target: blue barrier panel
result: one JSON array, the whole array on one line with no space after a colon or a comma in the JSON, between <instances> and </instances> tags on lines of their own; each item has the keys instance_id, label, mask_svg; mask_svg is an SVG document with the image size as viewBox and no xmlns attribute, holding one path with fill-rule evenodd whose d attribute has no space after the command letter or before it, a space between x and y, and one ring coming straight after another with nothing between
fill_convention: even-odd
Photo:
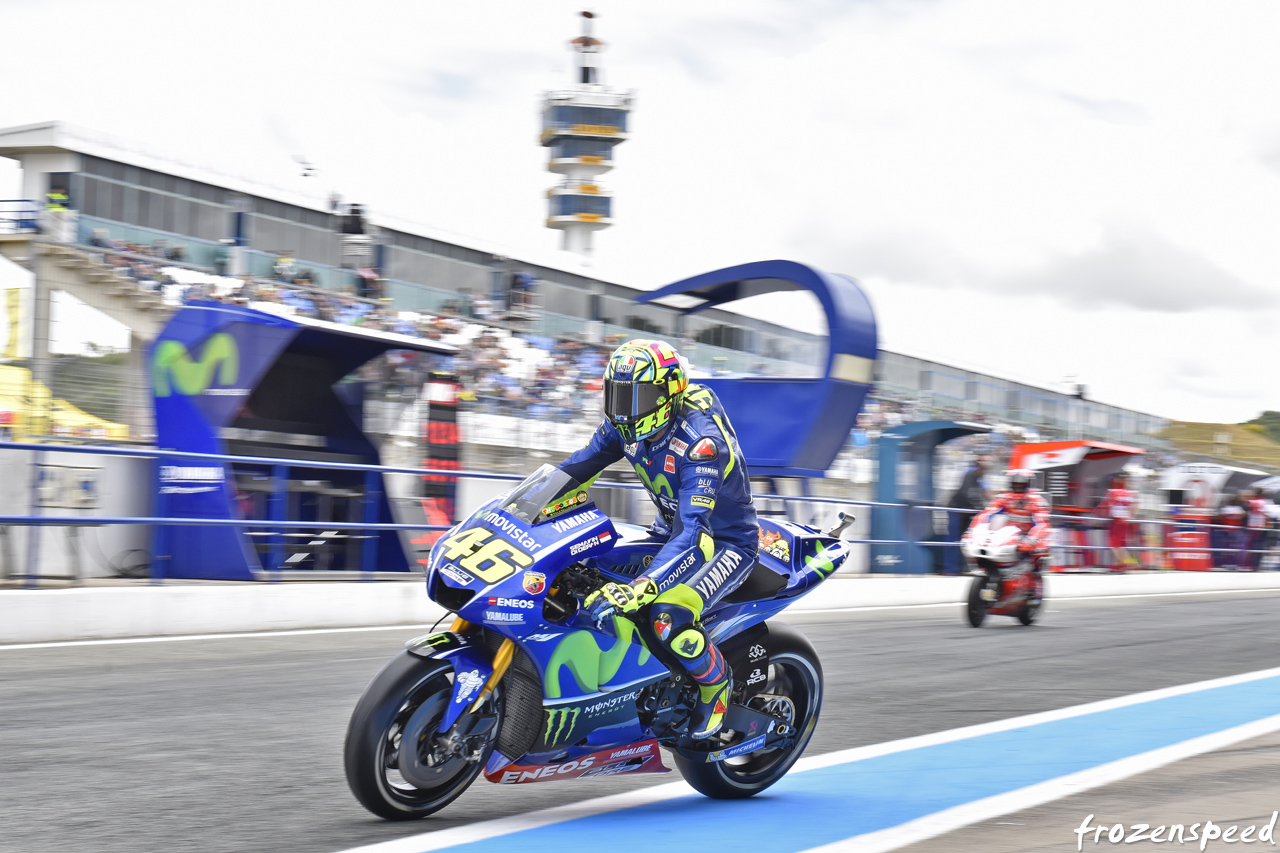
<instances>
[{"instance_id":1,"label":"blue barrier panel","mask_svg":"<svg viewBox=\"0 0 1280 853\"><path fill-rule=\"evenodd\" d=\"M169 517L218 518L264 517L273 521L328 520L331 526L358 518L364 523L395 520L381 484L378 451L362 430L362 384L339 382L367 361L393 348L452 354L455 348L441 343L299 317L286 318L216 302L196 302L177 312L148 350L159 446L215 456L229 451L283 458L263 465L238 459L229 466L180 465L178 454L165 455L160 461L157 492ZM152 544L157 563L166 575L186 578L251 579L257 569L278 570L286 564L286 540L280 532L257 544L236 527L174 526ZM407 572L409 562L396 532L382 527L378 535L361 540L360 568ZM327 466L328 461L372 464L373 475ZM342 518L329 495L342 495Z\"/></svg>"}]
</instances>

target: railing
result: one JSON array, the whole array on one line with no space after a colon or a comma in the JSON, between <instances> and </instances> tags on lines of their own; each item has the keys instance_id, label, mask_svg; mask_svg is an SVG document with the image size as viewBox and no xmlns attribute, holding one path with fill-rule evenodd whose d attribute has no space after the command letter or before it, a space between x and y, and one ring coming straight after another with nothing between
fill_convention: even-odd
<instances>
[{"instance_id":1,"label":"railing","mask_svg":"<svg viewBox=\"0 0 1280 853\"><path fill-rule=\"evenodd\" d=\"M87 454L151 459L170 458L233 463L267 467L272 471L274 492L286 487L291 467L366 473L366 486L359 521L296 520L280 517L280 501L270 503L272 518L194 518L169 516L164 511L164 496L157 491L158 511L151 515L38 515L33 484L32 513L0 515L0 525L79 527L110 525L194 526L235 527L250 535L272 537L266 561L268 579L282 578L285 530L345 532L347 537L363 539L360 576L368 580L374 576L374 549L365 537L352 535L377 531L444 531L450 526L441 524L377 522L371 507L378 494L373 478L380 474L435 475L467 480L518 481L524 478L521 474L415 467L409 467L121 447L0 442L0 449L18 449L36 453L36 465L44 452ZM752 496L765 508L771 500L783 502L782 513L761 509L762 516L807 514L798 520L815 522L814 506L833 505L900 509L906 512L939 512L973 514L974 510L826 497L756 493ZM1274 548L1135 544L1126 549L1151 557L1169 552L1188 553L1227 553L1245 556L1274 554ZM956 540L846 538L850 545L912 545L947 548L960 545ZM1144 518L1130 523L1148 528L1174 527L1241 532L1238 527ZM165 579L164 536L159 536L151 564L151 579L158 583ZM1051 544L1051 550L1060 556L1067 553L1112 550L1109 545L1071 544ZM28 566L19 578L29 585L37 579L37 555L28 542ZM1050 518L1068 521L1074 525L1111 522L1106 518L1054 515ZM634 482L598 481L595 486L614 489L639 490L643 485ZM312 577L324 577L323 571L305 573ZM276 532L250 533L251 529Z\"/></svg>"},{"instance_id":2,"label":"railing","mask_svg":"<svg viewBox=\"0 0 1280 853\"><path fill-rule=\"evenodd\" d=\"M30 233L39 231L39 208L35 202L28 200L0 200L0 234Z\"/></svg>"}]
</instances>

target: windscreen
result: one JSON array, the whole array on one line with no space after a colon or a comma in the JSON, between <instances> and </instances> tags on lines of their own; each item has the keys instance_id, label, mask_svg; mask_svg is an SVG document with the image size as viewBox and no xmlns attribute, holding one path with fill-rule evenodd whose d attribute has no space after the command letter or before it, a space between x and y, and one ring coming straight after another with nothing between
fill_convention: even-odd
<instances>
[{"instance_id":1,"label":"windscreen","mask_svg":"<svg viewBox=\"0 0 1280 853\"><path fill-rule=\"evenodd\" d=\"M527 523L536 524L546 521L587 502L587 487L563 471L550 465L543 465L513 489L477 513L487 512L493 505Z\"/></svg>"}]
</instances>

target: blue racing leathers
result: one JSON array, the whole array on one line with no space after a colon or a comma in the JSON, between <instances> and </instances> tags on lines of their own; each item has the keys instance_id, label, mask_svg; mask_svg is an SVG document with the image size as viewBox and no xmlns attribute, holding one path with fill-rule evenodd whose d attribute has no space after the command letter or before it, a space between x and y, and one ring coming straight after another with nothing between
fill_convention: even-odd
<instances>
[{"instance_id":1,"label":"blue racing leathers","mask_svg":"<svg viewBox=\"0 0 1280 853\"><path fill-rule=\"evenodd\" d=\"M669 537L645 574L631 585L638 590L651 590L654 595L650 612L655 634L676 656L683 658L692 677L704 686L723 682L728 673L723 658L707 638L700 625L702 611L740 586L756 563L759 533L746 466L727 415L712 391L697 385L688 385L678 414L659 440L625 444L616 429L606 419L595 432L588 446L574 453L559 467L579 482L588 482L610 464L625 458L635 470L658 509L659 521L653 530Z\"/></svg>"},{"instance_id":2,"label":"blue racing leathers","mask_svg":"<svg viewBox=\"0 0 1280 853\"><path fill-rule=\"evenodd\" d=\"M654 531L669 536L646 575L663 589L694 579L701 567L712 561L713 551L727 546L751 558L744 563L754 563L758 545L758 523L751 496L749 478L733 429L717 397L708 389L691 384L685 392L683 406L669 429L654 443L625 444L612 424L603 421L586 447L575 452L559 467L579 482L587 482L609 465L625 457L641 479L658 510L659 519ZM737 586L725 577L695 587L706 605L717 600ZM693 553L695 560L687 564L683 558Z\"/></svg>"}]
</instances>

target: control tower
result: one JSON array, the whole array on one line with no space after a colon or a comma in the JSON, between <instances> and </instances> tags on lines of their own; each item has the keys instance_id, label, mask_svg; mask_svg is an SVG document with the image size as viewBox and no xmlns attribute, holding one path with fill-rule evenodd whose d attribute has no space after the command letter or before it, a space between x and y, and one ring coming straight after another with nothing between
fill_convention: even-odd
<instances>
[{"instance_id":1,"label":"control tower","mask_svg":"<svg viewBox=\"0 0 1280 853\"><path fill-rule=\"evenodd\" d=\"M550 149L548 171L564 176L559 184L548 191L549 205L547 226L564 232L562 248L587 258L591 256L593 232L612 225L612 196L597 183L597 177L613 168L613 148L627 138L627 119L633 103L633 92L608 89L601 81L598 57L604 43L592 35L593 12L583 11L583 34L570 42L576 56L574 85L566 89L547 92L544 98L541 143Z\"/></svg>"}]
</instances>

